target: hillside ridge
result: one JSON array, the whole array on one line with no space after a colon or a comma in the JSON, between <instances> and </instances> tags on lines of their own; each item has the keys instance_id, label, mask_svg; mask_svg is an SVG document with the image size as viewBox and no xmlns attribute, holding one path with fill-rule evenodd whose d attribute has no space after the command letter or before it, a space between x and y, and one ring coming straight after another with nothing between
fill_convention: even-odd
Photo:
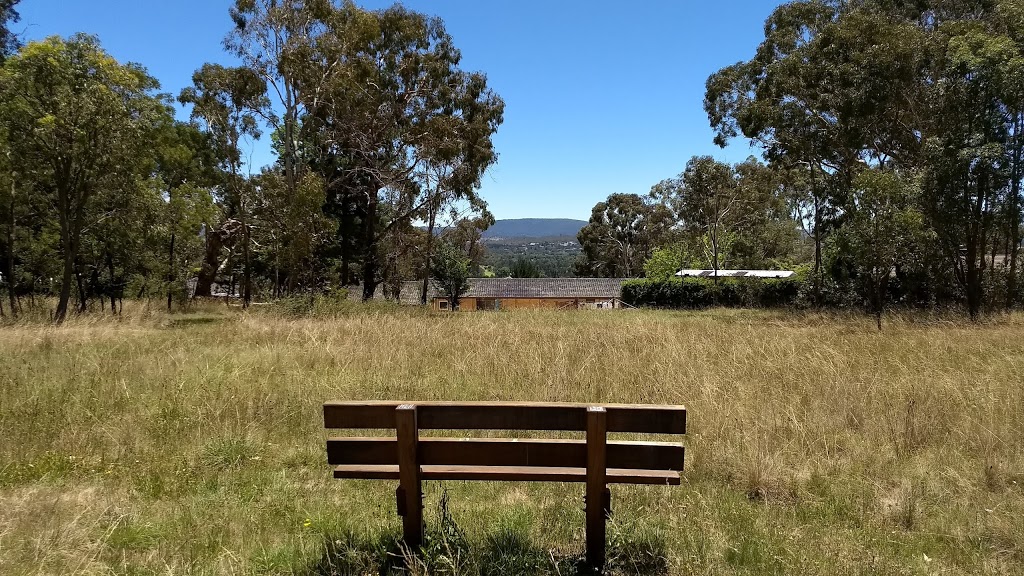
<instances>
[{"instance_id":1,"label":"hillside ridge","mask_svg":"<svg viewBox=\"0 0 1024 576\"><path fill-rule=\"evenodd\" d=\"M525 218L521 219L509 219L497 220L493 226L483 233L483 238L487 239L504 238L536 238L559 237L576 237L581 229L587 225L586 221L572 219L550 218Z\"/></svg>"}]
</instances>

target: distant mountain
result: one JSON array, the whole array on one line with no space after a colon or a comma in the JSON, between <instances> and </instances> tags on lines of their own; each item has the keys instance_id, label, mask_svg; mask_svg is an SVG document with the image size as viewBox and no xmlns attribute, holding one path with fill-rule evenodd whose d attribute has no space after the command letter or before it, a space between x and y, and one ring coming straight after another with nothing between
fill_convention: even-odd
<instances>
[{"instance_id":1,"label":"distant mountain","mask_svg":"<svg viewBox=\"0 0 1024 576\"><path fill-rule=\"evenodd\" d=\"M529 238L576 237L581 229L587 225L586 221L567 219L554 219L530 218L525 219L497 220L493 226L483 233L483 238L488 239Z\"/></svg>"}]
</instances>

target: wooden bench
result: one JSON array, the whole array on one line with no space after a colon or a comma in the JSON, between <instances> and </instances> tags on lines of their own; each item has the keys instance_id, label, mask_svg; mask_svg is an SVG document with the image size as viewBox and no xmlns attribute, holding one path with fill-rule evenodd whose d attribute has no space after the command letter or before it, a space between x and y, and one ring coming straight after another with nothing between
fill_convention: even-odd
<instances>
[{"instance_id":1,"label":"wooden bench","mask_svg":"<svg viewBox=\"0 0 1024 576\"><path fill-rule=\"evenodd\" d=\"M334 466L334 478L398 480L397 500L405 543L415 550L423 541L422 480L466 480L572 482L586 483L586 533L588 562L595 566L604 565L606 517L610 514L610 484L679 485L684 459L684 446L672 443L639 441L607 441L607 433L685 435L686 411L684 406L614 405L467 402L463 403L418 402L331 402L324 404L324 420L326 429L394 429L395 437L332 437L327 440L328 463ZM420 437L420 430L585 431L585 439L533 439Z\"/></svg>"}]
</instances>

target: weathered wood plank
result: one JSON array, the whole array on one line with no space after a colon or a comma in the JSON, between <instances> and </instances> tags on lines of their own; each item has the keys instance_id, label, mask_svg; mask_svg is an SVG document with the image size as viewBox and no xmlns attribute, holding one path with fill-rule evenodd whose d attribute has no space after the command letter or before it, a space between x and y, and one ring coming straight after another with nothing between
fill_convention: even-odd
<instances>
[{"instance_id":1,"label":"weathered wood plank","mask_svg":"<svg viewBox=\"0 0 1024 576\"><path fill-rule=\"evenodd\" d=\"M586 404L502 402L421 402L357 401L353 402L329 402L324 404L324 422L327 429L395 429L395 410L399 405L414 404L418 407L419 430L527 430L550 431L586 431ZM607 413L608 432L666 434L686 434L686 410L684 406L609 404L603 406Z\"/></svg>"},{"instance_id":2,"label":"weathered wood plank","mask_svg":"<svg viewBox=\"0 0 1024 576\"><path fill-rule=\"evenodd\" d=\"M524 481L582 483L587 481L586 468L564 467L509 467L487 466L421 466L420 480L469 481ZM679 485L681 481L679 472L660 470L630 470L609 468L605 477L608 484ZM342 465L335 467L333 475L337 479L398 480L400 475L398 465Z\"/></svg>"},{"instance_id":3,"label":"weathered wood plank","mask_svg":"<svg viewBox=\"0 0 1024 576\"><path fill-rule=\"evenodd\" d=\"M586 441L570 439L444 438L419 438L418 461L422 465L505 466L530 467L585 467L587 463ZM607 443L607 465L612 468L682 471L686 449L676 443L617 441ZM398 444L395 438L352 438L332 438L327 441L328 463L334 465L398 465Z\"/></svg>"},{"instance_id":4,"label":"weathered wood plank","mask_svg":"<svg viewBox=\"0 0 1024 576\"><path fill-rule=\"evenodd\" d=\"M607 411L602 407L590 407L587 412L586 455L586 467L587 473L585 511L586 519L586 554L588 563L594 567L603 567L605 559L605 549L607 510L605 504L607 456Z\"/></svg>"},{"instance_id":5,"label":"weathered wood plank","mask_svg":"<svg viewBox=\"0 0 1024 576\"><path fill-rule=\"evenodd\" d=\"M397 438L396 448L400 485L400 496L404 496L403 535L406 544L415 551L421 544L423 536L422 495L418 457L418 445L417 408L412 405L399 405L395 411Z\"/></svg>"}]
</instances>

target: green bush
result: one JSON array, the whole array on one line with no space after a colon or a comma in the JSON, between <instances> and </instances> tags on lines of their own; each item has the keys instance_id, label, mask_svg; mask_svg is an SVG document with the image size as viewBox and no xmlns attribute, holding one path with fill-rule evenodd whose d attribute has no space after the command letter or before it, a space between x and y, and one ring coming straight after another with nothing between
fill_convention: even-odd
<instances>
[{"instance_id":1,"label":"green bush","mask_svg":"<svg viewBox=\"0 0 1024 576\"><path fill-rule=\"evenodd\" d=\"M799 279L719 279L717 285L713 279L695 278L656 280L649 279L629 281L623 285L622 300L631 306L679 309L697 309L715 306L734 307L786 307L796 305L803 281Z\"/></svg>"}]
</instances>

